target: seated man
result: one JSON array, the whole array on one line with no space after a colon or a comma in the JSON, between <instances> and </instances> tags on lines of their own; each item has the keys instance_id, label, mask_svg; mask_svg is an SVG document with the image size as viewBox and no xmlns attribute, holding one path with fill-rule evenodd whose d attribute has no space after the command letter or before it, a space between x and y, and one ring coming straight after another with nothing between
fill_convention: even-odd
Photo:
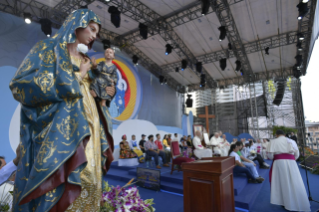
<instances>
[{"instance_id":1,"label":"seated man","mask_svg":"<svg viewBox=\"0 0 319 212\"><path fill-rule=\"evenodd\" d=\"M164 152L159 150L157 146L154 142L154 137L155 136L152 135L148 136L148 141L145 142L144 146L146 154L146 157L153 157L155 161L156 167L156 168L161 169L161 166L160 168L158 158L159 156L161 157L163 162L163 166L168 167L170 167L169 166L166 161L165 154Z\"/></svg>"},{"instance_id":2,"label":"seated man","mask_svg":"<svg viewBox=\"0 0 319 212\"><path fill-rule=\"evenodd\" d=\"M232 144L229 151L228 155L231 156L235 157L235 164L236 164L233 170L234 173L242 173L246 174L249 183L261 183L263 180L259 178L257 178L252 174L251 170L246 167L242 162L240 158L240 157L237 152L239 151L239 150L240 145L238 144L242 142L237 142L236 144Z\"/></svg>"},{"instance_id":3,"label":"seated man","mask_svg":"<svg viewBox=\"0 0 319 212\"><path fill-rule=\"evenodd\" d=\"M163 145L160 139L161 139L161 135L160 134L156 134L156 139L158 140L155 140L155 143L160 151L163 151L165 153L166 161L167 162L169 163L171 158L171 154L170 150L166 149L164 149Z\"/></svg>"},{"instance_id":4,"label":"seated man","mask_svg":"<svg viewBox=\"0 0 319 212\"><path fill-rule=\"evenodd\" d=\"M143 153L145 153L144 144L146 142L145 139L146 136L143 134L142 133L142 138L139 142L139 146Z\"/></svg>"},{"instance_id":5,"label":"seated man","mask_svg":"<svg viewBox=\"0 0 319 212\"><path fill-rule=\"evenodd\" d=\"M20 146L19 144L16 150L16 158L12 161L7 164L4 158L5 157L1 157L0 162L0 185L1 185L7 181L17 169L18 164L20 160Z\"/></svg>"},{"instance_id":6,"label":"seated man","mask_svg":"<svg viewBox=\"0 0 319 212\"><path fill-rule=\"evenodd\" d=\"M245 147L241 146L241 148L240 150L243 156L244 157L250 160L254 161L258 161L260 168L264 169L268 169L269 167L269 166L264 160L261 155L257 153L256 146L253 142L254 141L250 140L248 145Z\"/></svg>"},{"instance_id":7,"label":"seated man","mask_svg":"<svg viewBox=\"0 0 319 212\"><path fill-rule=\"evenodd\" d=\"M202 147L201 139L201 135L200 131L196 131L195 133L195 137L193 139L193 145L195 149L194 152L195 156L200 159L206 157L211 157L213 156L212 151L211 149L208 149L203 146Z\"/></svg>"},{"instance_id":8,"label":"seated man","mask_svg":"<svg viewBox=\"0 0 319 212\"><path fill-rule=\"evenodd\" d=\"M222 138L220 140L220 145L223 150L224 154L223 152L223 156L227 156L230 148L230 144L229 143L226 139L226 135L224 134L222 134Z\"/></svg>"},{"instance_id":9,"label":"seated man","mask_svg":"<svg viewBox=\"0 0 319 212\"><path fill-rule=\"evenodd\" d=\"M215 154L219 154L219 155L223 156L222 154L223 152L221 148L219 134L218 132L215 132L213 138L212 136L209 143L210 147L211 145Z\"/></svg>"},{"instance_id":10,"label":"seated man","mask_svg":"<svg viewBox=\"0 0 319 212\"><path fill-rule=\"evenodd\" d=\"M237 153L239 156L243 164L252 172L253 176L257 179L257 178L263 181L264 179L265 178L260 177L258 173L256 168L256 164L252 161L244 157L241 152L240 149L242 149L243 145L242 142L237 142L235 145L240 147L238 152L237 150Z\"/></svg>"}]
</instances>

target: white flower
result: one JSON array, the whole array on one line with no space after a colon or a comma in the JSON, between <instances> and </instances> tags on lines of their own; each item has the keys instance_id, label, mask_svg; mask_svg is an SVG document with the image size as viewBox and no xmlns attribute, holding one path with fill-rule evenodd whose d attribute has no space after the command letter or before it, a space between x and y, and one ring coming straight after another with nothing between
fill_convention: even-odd
<instances>
[{"instance_id":1,"label":"white flower","mask_svg":"<svg viewBox=\"0 0 319 212\"><path fill-rule=\"evenodd\" d=\"M88 46L87 46L83 44L78 44L77 49L78 52L85 54L88 52Z\"/></svg>"}]
</instances>

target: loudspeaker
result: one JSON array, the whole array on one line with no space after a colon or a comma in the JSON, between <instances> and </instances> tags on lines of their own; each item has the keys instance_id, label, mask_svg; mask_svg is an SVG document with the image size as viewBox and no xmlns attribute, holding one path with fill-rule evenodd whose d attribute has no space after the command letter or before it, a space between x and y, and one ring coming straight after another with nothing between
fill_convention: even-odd
<instances>
[{"instance_id":1,"label":"loudspeaker","mask_svg":"<svg viewBox=\"0 0 319 212\"><path fill-rule=\"evenodd\" d=\"M273 101L273 104L279 106L281 103L284 96L285 88L285 84L286 86L285 80L280 80L278 81L277 82L277 90L276 95Z\"/></svg>"}]
</instances>

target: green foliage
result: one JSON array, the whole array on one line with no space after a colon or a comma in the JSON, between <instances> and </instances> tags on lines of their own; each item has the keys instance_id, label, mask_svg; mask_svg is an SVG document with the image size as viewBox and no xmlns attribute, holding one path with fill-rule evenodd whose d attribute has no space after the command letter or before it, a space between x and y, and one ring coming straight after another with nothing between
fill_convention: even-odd
<instances>
[{"instance_id":1,"label":"green foliage","mask_svg":"<svg viewBox=\"0 0 319 212\"><path fill-rule=\"evenodd\" d=\"M293 133L297 134L298 130L293 128L282 126L273 126L273 135L275 135L277 130L281 130L286 134L291 132L295 132Z\"/></svg>"},{"instance_id":2,"label":"green foliage","mask_svg":"<svg viewBox=\"0 0 319 212\"><path fill-rule=\"evenodd\" d=\"M1 204L0 207L0 211L3 212L7 212L11 209L10 208L9 204L5 203L6 204Z\"/></svg>"}]
</instances>

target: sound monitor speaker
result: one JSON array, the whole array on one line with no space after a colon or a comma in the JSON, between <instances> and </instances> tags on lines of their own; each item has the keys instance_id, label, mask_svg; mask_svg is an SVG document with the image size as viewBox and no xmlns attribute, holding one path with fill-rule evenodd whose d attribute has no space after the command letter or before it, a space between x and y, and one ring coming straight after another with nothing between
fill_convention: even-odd
<instances>
[{"instance_id":1,"label":"sound monitor speaker","mask_svg":"<svg viewBox=\"0 0 319 212\"><path fill-rule=\"evenodd\" d=\"M279 106L281 103L284 96L285 88L285 84L286 86L285 80L279 80L281 81L277 81L277 90L276 95L273 101L273 104Z\"/></svg>"}]
</instances>

